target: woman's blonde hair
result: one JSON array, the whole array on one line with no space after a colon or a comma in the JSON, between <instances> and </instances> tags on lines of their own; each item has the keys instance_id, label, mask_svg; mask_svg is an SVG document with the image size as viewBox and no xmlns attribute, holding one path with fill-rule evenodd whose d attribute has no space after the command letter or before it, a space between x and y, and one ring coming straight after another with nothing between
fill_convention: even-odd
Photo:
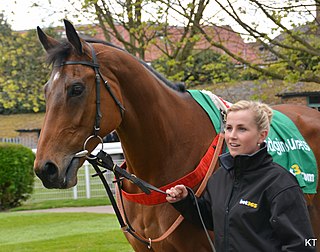
<instances>
[{"instance_id":1,"label":"woman's blonde hair","mask_svg":"<svg viewBox=\"0 0 320 252\"><path fill-rule=\"evenodd\" d=\"M254 119L259 131L265 130L269 131L270 126L273 114L273 112L271 108L266 104L260 102L254 101L253 101L242 100L232 105L227 111L227 116L230 112L234 112L242 110L251 110L254 114Z\"/></svg>"}]
</instances>

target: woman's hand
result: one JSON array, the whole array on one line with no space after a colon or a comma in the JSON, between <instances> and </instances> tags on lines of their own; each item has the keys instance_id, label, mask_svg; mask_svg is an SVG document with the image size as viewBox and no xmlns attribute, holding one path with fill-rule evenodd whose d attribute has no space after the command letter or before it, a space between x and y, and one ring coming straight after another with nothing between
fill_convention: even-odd
<instances>
[{"instance_id":1,"label":"woman's hand","mask_svg":"<svg viewBox=\"0 0 320 252\"><path fill-rule=\"evenodd\" d=\"M174 203L179 201L187 197L188 193L188 192L185 186L183 185L176 185L176 186L166 190L167 195L166 200L170 203Z\"/></svg>"}]
</instances>

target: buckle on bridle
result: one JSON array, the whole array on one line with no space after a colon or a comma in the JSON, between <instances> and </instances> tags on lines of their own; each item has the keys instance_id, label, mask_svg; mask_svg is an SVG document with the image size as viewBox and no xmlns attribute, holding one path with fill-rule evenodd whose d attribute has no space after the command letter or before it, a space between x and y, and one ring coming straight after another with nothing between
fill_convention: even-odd
<instances>
[{"instance_id":1,"label":"buckle on bridle","mask_svg":"<svg viewBox=\"0 0 320 252\"><path fill-rule=\"evenodd\" d=\"M87 154L90 152L86 149L86 146L89 141L90 140L94 138L98 138L101 143L101 150L103 150L103 139L98 135L92 135L88 137L85 141L83 146L83 150L81 151L76 153L75 156L75 157L79 158L82 157L86 157L88 159L93 160L97 158L96 156L93 157Z\"/></svg>"}]
</instances>

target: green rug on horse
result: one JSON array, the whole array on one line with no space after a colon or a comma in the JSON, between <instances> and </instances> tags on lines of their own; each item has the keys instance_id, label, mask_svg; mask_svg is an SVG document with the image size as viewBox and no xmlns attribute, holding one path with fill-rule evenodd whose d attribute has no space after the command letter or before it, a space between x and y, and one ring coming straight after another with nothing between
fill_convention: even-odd
<instances>
[{"instance_id":1,"label":"green rug on horse","mask_svg":"<svg viewBox=\"0 0 320 252\"><path fill-rule=\"evenodd\" d=\"M286 168L289 171L295 176L304 193L312 194L316 194L317 175L317 166L315 157L311 149L293 122L285 115L278 111L274 110L270 131L266 140L268 151L272 156L275 162ZM217 132L221 132L220 119L220 112L210 96L206 93L196 90L187 90L192 96L202 107L206 111L212 122Z\"/></svg>"}]
</instances>

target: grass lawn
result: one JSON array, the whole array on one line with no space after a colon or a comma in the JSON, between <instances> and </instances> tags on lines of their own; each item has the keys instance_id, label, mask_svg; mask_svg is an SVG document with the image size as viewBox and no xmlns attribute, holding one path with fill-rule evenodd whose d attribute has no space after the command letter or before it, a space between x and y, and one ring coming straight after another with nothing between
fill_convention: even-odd
<instances>
[{"instance_id":1,"label":"grass lawn","mask_svg":"<svg viewBox=\"0 0 320 252\"><path fill-rule=\"evenodd\" d=\"M20 129L28 129L41 128L42 123L44 118L44 113L29 113L25 114L20 114L4 115L0 115L0 137L17 137L19 133L15 130Z\"/></svg>"},{"instance_id":2,"label":"grass lawn","mask_svg":"<svg viewBox=\"0 0 320 252\"><path fill-rule=\"evenodd\" d=\"M34 213L4 212L0 214L0 251L5 252L26 251L31 252L42 251L51 252L69 252L74 251L81 252L96 251L117 252L133 251L121 231L115 215L105 214L83 213Z\"/></svg>"},{"instance_id":3,"label":"grass lawn","mask_svg":"<svg viewBox=\"0 0 320 252\"><path fill-rule=\"evenodd\" d=\"M91 206L110 205L110 201L108 197L107 197L102 198L81 199L77 199L53 200L42 201L40 202L26 202L22 204L23 205L9 210L12 211L33 210L40 209L60 208L62 207L76 207Z\"/></svg>"}]
</instances>

